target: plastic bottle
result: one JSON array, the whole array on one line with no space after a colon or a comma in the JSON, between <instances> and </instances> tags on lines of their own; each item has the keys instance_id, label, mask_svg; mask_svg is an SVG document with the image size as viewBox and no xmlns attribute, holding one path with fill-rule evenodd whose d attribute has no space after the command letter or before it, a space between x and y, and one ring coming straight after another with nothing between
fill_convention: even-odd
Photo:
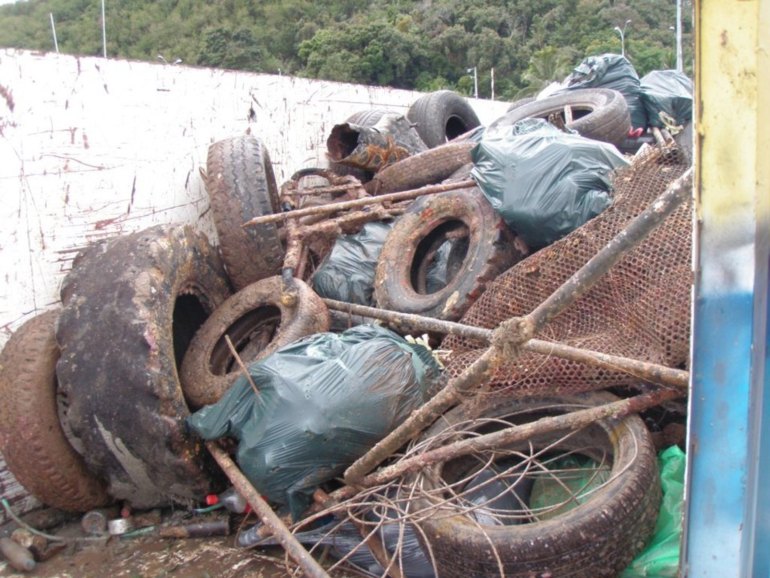
<instances>
[{"instance_id":1,"label":"plastic bottle","mask_svg":"<svg viewBox=\"0 0 770 578\"><path fill-rule=\"evenodd\" d=\"M236 491L234 487L231 487L219 494L210 494L205 497L205 502L208 506L212 506L220 504L227 509L232 512L239 514L251 512L251 508L245 498L244 498Z\"/></svg>"}]
</instances>

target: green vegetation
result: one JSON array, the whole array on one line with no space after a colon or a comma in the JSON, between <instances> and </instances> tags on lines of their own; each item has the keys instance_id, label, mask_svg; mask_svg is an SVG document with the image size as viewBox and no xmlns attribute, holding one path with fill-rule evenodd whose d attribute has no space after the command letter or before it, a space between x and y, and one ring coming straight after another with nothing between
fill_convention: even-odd
<instances>
[{"instance_id":1,"label":"green vegetation","mask_svg":"<svg viewBox=\"0 0 770 578\"><path fill-rule=\"evenodd\" d=\"M657 68L672 68L675 63L675 0L396 0L376 3L362 0L212 0L106 0L107 52L110 57L155 61L162 55L169 63L180 58L185 64L284 74L427 91L448 88L470 95L474 84L466 69L477 66L480 97L490 96L490 70L494 68L496 98L509 100L534 93L553 80L561 80L584 56L620 51L620 37L613 28L631 20L626 29L625 50L640 75ZM54 16L60 52L71 54L101 55L100 0L28 0L0 7L0 46L53 51L49 12ZM691 2L684 1L685 61L687 69L691 60Z\"/></svg>"}]
</instances>

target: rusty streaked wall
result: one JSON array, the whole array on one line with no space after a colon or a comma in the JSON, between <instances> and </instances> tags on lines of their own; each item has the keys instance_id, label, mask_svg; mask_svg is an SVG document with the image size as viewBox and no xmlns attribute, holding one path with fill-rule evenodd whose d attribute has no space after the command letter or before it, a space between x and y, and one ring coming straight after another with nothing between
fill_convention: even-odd
<instances>
[{"instance_id":1,"label":"rusty streaked wall","mask_svg":"<svg viewBox=\"0 0 770 578\"><path fill-rule=\"evenodd\" d=\"M57 303L59 286L78 250L93 241L167 222L192 222L213 238L215 234L208 213L208 200L199 174L210 142L248 132L262 139L269 149L279 183L301 168L325 164L325 141L332 126L361 109L388 108L403 112L420 95L413 92L250 73L8 50L0 50L0 274L0 347L22 322ZM25 511L33 506L6 470L0 456L0 493ZM504 112L508 103L473 100L474 108L485 125Z\"/></svg>"}]
</instances>

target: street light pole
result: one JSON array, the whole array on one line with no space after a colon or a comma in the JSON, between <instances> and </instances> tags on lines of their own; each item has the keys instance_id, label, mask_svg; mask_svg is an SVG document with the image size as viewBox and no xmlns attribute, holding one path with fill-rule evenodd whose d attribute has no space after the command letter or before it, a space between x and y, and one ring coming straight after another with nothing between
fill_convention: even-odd
<instances>
[{"instance_id":1,"label":"street light pole","mask_svg":"<svg viewBox=\"0 0 770 578\"><path fill-rule=\"evenodd\" d=\"M682 35L682 4L681 0L677 0L676 5L676 70L681 73L683 70Z\"/></svg>"},{"instance_id":2,"label":"street light pole","mask_svg":"<svg viewBox=\"0 0 770 578\"><path fill-rule=\"evenodd\" d=\"M621 53L625 58L625 33L627 25L632 21L627 19L624 24L622 29L615 25L614 30L619 34L621 41Z\"/></svg>"},{"instance_id":3,"label":"street light pole","mask_svg":"<svg viewBox=\"0 0 770 578\"><path fill-rule=\"evenodd\" d=\"M467 73L473 73L474 85L474 98L478 98L478 88L477 67L475 66L467 69Z\"/></svg>"}]
</instances>

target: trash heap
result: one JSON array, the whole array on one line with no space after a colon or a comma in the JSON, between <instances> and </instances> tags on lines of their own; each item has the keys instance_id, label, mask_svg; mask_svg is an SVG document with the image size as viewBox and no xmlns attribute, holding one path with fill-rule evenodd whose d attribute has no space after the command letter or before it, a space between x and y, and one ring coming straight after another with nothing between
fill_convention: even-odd
<instances>
[{"instance_id":1,"label":"trash heap","mask_svg":"<svg viewBox=\"0 0 770 578\"><path fill-rule=\"evenodd\" d=\"M628 60L613 54L587 59L551 95L512 105L506 115L484 128L465 99L447 90L423 96L405 114L381 109L358 112L332 129L327 140L329 167L302 169L278 187L264 143L248 135L211 144L204 178L219 239L218 246L189 226L162 225L92 245L79 255L61 290L61 304L20 326L0 355L0 389L11 402L0 407L0 443L9 467L30 492L52 507L90 514L92 534L131 537L191 537L230 532L229 516L241 521L238 542L244 549L280 544L307 575L320 576L349 565L371 576L593 576L643 576L646 568L677 565L675 542L681 498L662 498L657 451L681 442L689 334L690 176L688 152L670 134L690 122L692 90L683 76L664 70L639 79ZM140 524L141 511L174 506L196 516L220 515L209 527L158 517ZM27 570L31 546L17 542L2 549ZM333 558L322 566L312 555L327 547Z\"/></svg>"}]
</instances>

